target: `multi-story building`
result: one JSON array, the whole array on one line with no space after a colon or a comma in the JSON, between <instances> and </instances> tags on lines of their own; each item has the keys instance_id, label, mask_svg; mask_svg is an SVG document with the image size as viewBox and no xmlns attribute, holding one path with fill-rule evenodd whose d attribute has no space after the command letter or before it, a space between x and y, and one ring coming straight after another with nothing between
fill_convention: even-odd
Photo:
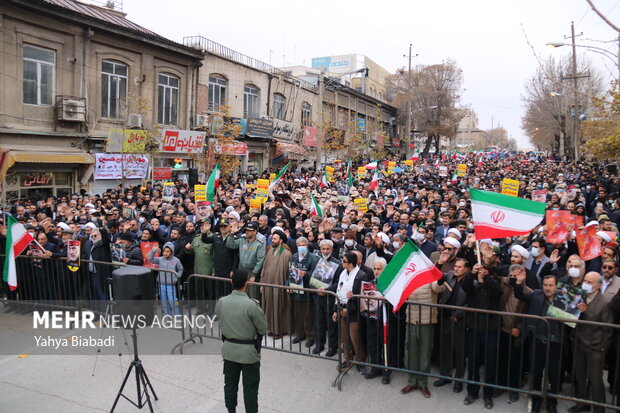
<instances>
[{"instance_id":1,"label":"multi-story building","mask_svg":"<svg viewBox=\"0 0 620 413\"><path fill-rule=\"evenodd\" d=\"M382 102L387 102L388 98L387 81L390 76L389 72L378 64L366 56L357 54L318 57L312 58L312 69L318 70L322 70L329 74L338 74L342 75L347 74L351 77L351 87L358 91L363 93Z\"/></svg>"},{"instance_id":2,"label":"multi-story building","mask_svg":"<svg viewBox=\"0 0 620 413\"><path fill-rule=\"evenodd\" d=\"M455 149L461 151L467 150L468 151L478 149L484 145L484 138L487 133L478 127L478 117L475 111L470 108L468 108L458 125L455 138Z\"/></svg>"},{"instance_id":3,"label":"multi-story building","mask_svg":"<svg viewBox=\"0 0 620 413\"><path fill-rule=\"evenodd\" d=\"M29 197L38 198L48 195L63 196L83 189L97 191L103 188L116 186L117 180L92 180L97 174L94 154L100 152L116 152L125 142L110 142L111 130L121 130L116 136L131 136L134 132L122 132L126 128L149 129L160 128L189 129L191 116L195 113L194 84L198 75L197 69L204 56L202 52L167 39L127 19L124 13L71 0L7 0L0 3L0 153L0 176L4 200ZM157 165L166 165L173 162L172 158L182 158L186 169L192 165L189 153L168 153L164 151L154 158ZM143 106L143 113L131 113L132 97Z\"/></svg>"},{"instance_id":4,"label":"multi-story building","mask_svg":"<svg viewBox=\"0 0 620 413\"><path fill-rule=\"evenodd\" d=\"M197 112L199 116L207 116L207 122L210 126L212 118L223 114L237 120L243 126L238 140L245 146L245 154L241 156L241 171L259 172L289 160L302 160L307 156L307 150L301 145L304 128L315 123L318 112L318 95L315 86L303 80L290 75L265 63L230 49L201 36L184 37L184 44L205 52L206 56L200 69L197 84Z\"/></svg>"}]
</instances>

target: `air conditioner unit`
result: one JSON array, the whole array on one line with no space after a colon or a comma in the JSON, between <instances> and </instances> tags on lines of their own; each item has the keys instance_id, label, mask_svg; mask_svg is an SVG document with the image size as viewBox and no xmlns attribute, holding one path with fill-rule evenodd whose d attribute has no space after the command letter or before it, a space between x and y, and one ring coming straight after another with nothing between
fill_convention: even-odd
<instances>
[{"instance_id":1,"label":"air conditioner unit","mask_svg":"<svg viewBox=\"0 0 620 413\"><path fill-rule=\"evenodd\" d=\"M127 128L142 128L142 115L140 114L129 114L126 124Z\"/></svg>"},{"instance_id":2,"label":"air conditioner unit","mask_svg":"<svg viewBox=\"0 0 620 413\"><path fill-rule=\"evenodd\" d=\"M58 95L56 105L57 119L61 121L80 122L86 122L86 103L84 98L67 97Z\"/></svg>"},{"instance_id":3,"label":"air conditioner unit","mask_svg":"<svg viewBox=\"0 0 620 413\"><path fill-rule=\"evenodd\" d=\"M206 115L194 115L193 120L193 128L196 129L200 129L207 128L209 123L208 120L208 116Z\"/></svg>"}]
</instances>

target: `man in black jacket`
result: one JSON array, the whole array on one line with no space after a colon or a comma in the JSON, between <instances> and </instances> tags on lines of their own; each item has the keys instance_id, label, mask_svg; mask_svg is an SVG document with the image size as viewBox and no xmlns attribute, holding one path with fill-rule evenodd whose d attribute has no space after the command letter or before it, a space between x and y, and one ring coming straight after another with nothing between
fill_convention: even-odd
<instances>
[{"instance_id":1,"label":"man in black jacket","mask_svg":"<svg viewBox=\"0 0 620 413\"><path fill-rule=\"evenodd\" d=\"M105 305L104 301L109 299L106 288L108 280L111 276L112 269L111 265L92 263L88 263L89 280L90 290L90 298L93 304L92 308L101 311L105 311ZM91 261L112 262L112 258L110 248L110 236L105 228L91 230L90 239L85 243L84 250L85 258Z\"/></svg>"},{"instance_id":2,"label":"man in black jacket","mask_svg":"<svg viewBox=\"0 0 620 413\"><path fill-rule=\"evenodd\" d=\"M202 241L205 243L213 243L213 271L215 276L228 279L232 276L232 272L238 267L239 260L238 251L234 249L231 249L226 246L226 240L231 233L228 219L223 218L218 221L219 232L207 234L202 234ZM216 300L223 296L230 294L232 291L232 286L230 283L221 281L208 284L214 287L214 294L213 298Z\"/></svg>"},{"instance_id":3,"label":"man in black jacket","mask_svg":"<svg viewBox=\"0 0 620 413\"><path fill-rule=\"evenodd\" d=\"M132 265L141 266L143 263L143 259L141 251L139 246L137 242L133 241L131 234L127 232L124 232L119 235L117 243L122 244L125 250L125 258L122 259L123 262L128 265Z\"/></svg>"},{"instance_id":4,"label":"man in black jacket","mask_svg":"<svg viewBox=\"0 0 620 413\"><path fill-rule=\"evenodd\" d=\"M547 372L549 380L551 393L557 394L559 387L559 378L561 358L561 349L562 325L556 321L549 321L549 332L546 323L532 319L525 319L523 326L523 339L526 340L531 334L532 340L531 358L533 365L533 390L542 391L542 379L546 361L546 349L549 344L549 356ZM552 275L545 275L542 280L542 290L538 289L530 293L524 293L524 286L527 276L526 272L520 272L517 277L514 293L516 298L528 304L528 314L538 316L545 317L553 300L556 289L557 279ZM557 398L547 397L547 413L557 413ZM531 412L536 413L540 412L542 405L542 398L534 395Z\"/></svg>"},{"instance_id":5,"label":"man in black jacket","mask_svg":"<svg viewBox=\"0 0 620 413\"><path fill-rule=\"evenodd\" d=\"M466 335L468 362L468 380L480 383L480 366L484 358L485 374L485 384L495 384L497 373L496 359L497 355L498 332L501 319L496 315L492 315L476 312L469 312L466 317L467 330ZM473 268L472 273L466 276L461 285L467 296L467 304L468 308L500 311L500 301L503 291L493 267L483 266L477 263ZM478 397L480 386L475 384L467 384L467 390L468 394L464 401L464 405L471 405ZM493 402L492 398L493 388L484 385L483 390L484 404L487 409L493 408Z\"/></svg>"}]
</instances>

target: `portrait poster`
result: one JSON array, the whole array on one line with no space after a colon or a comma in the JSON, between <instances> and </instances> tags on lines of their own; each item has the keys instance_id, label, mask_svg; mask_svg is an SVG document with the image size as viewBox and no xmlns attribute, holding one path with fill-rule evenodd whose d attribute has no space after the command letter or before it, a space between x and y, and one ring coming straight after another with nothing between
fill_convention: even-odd
<instances>
[{"instance_id":1,"label":"portrait poster","mask_svg":"<svg viewBox=\"0 0 620 413\"><path fill-rule=\"evenodd\" d=\"M70 271L75 272L79 270L80 264L80 253L81 245L80 241L74 240L68 240L67 257L67 266Z\"/></svg>"},{"instance_id":2,"label":"portrait poster","mask_svg":"<svg viewBox=\"0 0 620 413\"><path fill-rule=\"evenodd\" d=\"M312 274L312 277L309 282L309 285L314 288L327 288L331 283L335 274L338 264L328 261L321 259L315 268Z\"/></svg>"},{"instance_id":3,"label":"portrait poster","mask_svg":"<svg viewBox=\"0 0 620 413\"><path fill-rule=\"evenodd\" d=\"M149 262L148 260L148 256L152 249L158 247L158 242L141 242L140 245L143 261L143 266L145 267L152 268L156 268L159 267L155 264ZM159 257L160 255L158 251L155 255L155 257Z\"/></svg>"},{"instance_id":4,"label":"portrait poster","mask_svg":"<svg viewBox=\"0 0 620 413\"><path fill-rule=\"evenodd\" d=\"M588 227L581 227L576 230L576 238L579 255L584 261L588 261L602 255L603 251L602 245L600 239L596 234L597 230L595 226Z\"/></svg>"},{"instance_id":5,"label":"portrait poster","mask_svg":"<svg viewBox=\"0 0 620 413\"><path fill-rule=\"evenodd\" d=\"M558 282L557 285L552 304L548 309L547 315L552 317L563 318L570 320L575 320L579 318L581 312L579 311L578 306L580 303L585 302L586 294L583 290L574 286L569 283ZM571 327L575 328L575 323L565 323Z\"/></svg>"},{"instance_id":6,"label":"portrait poster","mask_svg":"<svg viewBox=\"0 0 620 413\"><path fill-rule=\"evenodd\" d=\"M549 243L562 243L566 242L574 224L570 211L559 211L550 210L546 211L547 241Z\"/></svg>"}]
</instances>

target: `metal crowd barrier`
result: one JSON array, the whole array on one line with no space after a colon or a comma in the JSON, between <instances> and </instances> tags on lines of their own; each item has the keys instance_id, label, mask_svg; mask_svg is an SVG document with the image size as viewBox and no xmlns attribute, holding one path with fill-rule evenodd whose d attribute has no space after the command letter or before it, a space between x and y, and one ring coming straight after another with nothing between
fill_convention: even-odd
<instances>
[{"instance_id":1,"label":"metal crowd barrier","mask_svg":"<svg viewBox=\"0 0 620 413\"><path fill-rule=\"evenodd\" d=\"M337 352L335 357L328 357L324 354L339 343L340 320L333 322L330 309L337 296L329 291L271 284L251 282L247 293L253 298L258 299L267 317L268 334L263 337L263 347L272 350L337 361L341 364L341 352ZM214 310L215 303L221 296L229 294L233 289L230 278L193 274L187 278L185 289L190 297L206 296L208 299L204 301L197 300L188 304L189 316ZM181 353L186 343L197 338L202 342L202 338L210 338L221 339L220 325L215 322L208 327L200 328L190 328L187 337L180 345ZM314 354L313 350L318 346L323 348L319 354ZM295 337L304 339L293 343Z\"/></svg>"},{"instance_id":2,"label":"metal crowd barrier","mask_svg":"<svg viewBox=\"0 0 620 413\"><path fill-rule=\"evenodd\" d=\"M331 319L335 310L338 315L345 307L337 305L337 296L329 291L260 283L250 283L249 295L258 300L268 316L269 334L263 338L263 347L277 351L336 361L338 373L333 384L341 391L344 379L353 366L371 372L375 369L386 375L395 371L429 379L444 379L467 386L473 386L528 395L541 401L542 409L555 399L586 405L598 409L620 410L620 325L566 319L409 301L395 314L386 299L354 294L348 307L354 311ZM103 298L93 285L89 264L111 267L109 273L125 264L82 260L79 271L69 272L65 259L20 256L16 258L18 290L6 292L6 304L30 311L38 307L67 309L105 311L100 305L109 298L105 290ZM158 312L174 311L191 316L214 311L216 300L232 291L231 279L204 275L193 274L174 283L170 271L154 269L153 286L160 295L164 293L163 286L176 292L176 300L164 307L159 300ZM185 344L206 338L222 339L217 322L208 327L177 328L181 340L170 351L183 353ZM431 335L430 348L423 349L426 360L422 360L418 342L417 353L407 354L408 350L422 333ZM591 348L584 344L596 334L603 334L608 342L606 348ZM415 318L437 320L428 327L407 323L407 312ZM520 334L515 337L504 326L507 319L510 325L520 325ZM334 348L338 350L335 357L326 357L325 352ZM528 332L526 325L534 326L533 335ZM318 355L313 352L317 345L322 348ZM552 329L559 332L559 337L552 337ZM294 342L293 337L305 339Z\"/></svg>"}]
</instances>

